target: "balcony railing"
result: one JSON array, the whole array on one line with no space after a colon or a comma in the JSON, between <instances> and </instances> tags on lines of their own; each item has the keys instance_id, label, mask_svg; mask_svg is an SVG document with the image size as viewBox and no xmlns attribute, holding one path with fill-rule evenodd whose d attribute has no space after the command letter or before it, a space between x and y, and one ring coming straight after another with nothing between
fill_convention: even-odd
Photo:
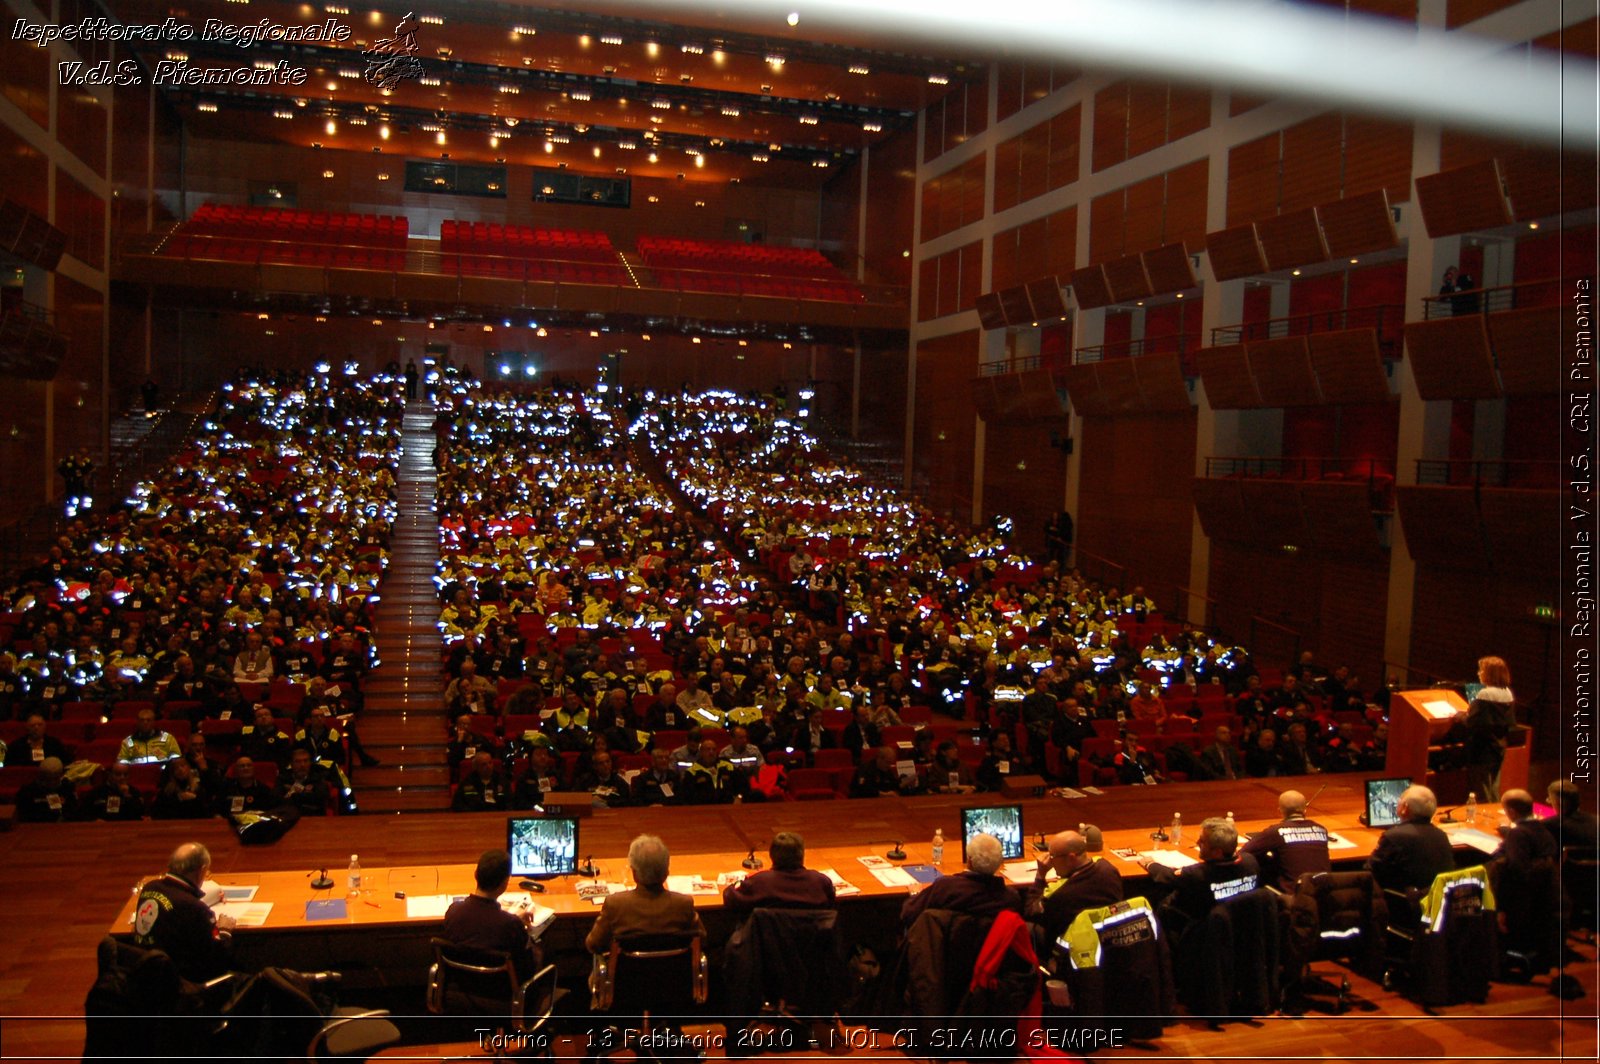
<instances>
[{"instance_id":1,"label":"balcony railing","mask_svg":"<svg viewBox=\"0 0 1600 1064\"><path fill-rule=\"evenodd\" d=\"M1386 361L1399 360L1403 336L1404 308L1396 303L1334 310L1217 327L1212 330L1211 343L1215 346L1340 331L1370 328L1375 331L1380 353Z\"/></svg>"},{"instance_id":2,"label":"balcony railing","mask_svg":"<svg viewBox=\"0 0 1600 1064\"><path fill-rule=\"evenodd\" d=\"M1073 364L1093 363L1112 359L1161 354L1178 354L1183 362L1186 377L1195 375L1191 367L1193 342L1188 336L1181 334L1170 334L1161 336L1075 348L1073 354Z\"/></svg>"},{"instance_id":3,"label":"balcony railing","mask_svg":"<svg viewBox=\"0 0 1600 1064\"><path fill-rule=\"evenodd\" d=\"M1376 514L1391 514L1394 509L1394 476L1390 464L1371 458L1355 459L1332 456L1282 457L1242 457L1215 456L1206 458L1205 477L1212 478L1268 479L1298 481L1338 481L1366 485L1371 510Z\"/></svg>"},{"instance_id":4,"label":"balcony railing","mask_svg":"<svg viewBox=\"0 0 1600 1064\"><path fill-rule=\"evenodd\" d=\"M982 377L997 376L1036 370L1046 368L1043 359L1039 356L1028 356L1020 358L1011 358L992 362L980 363L978 376Z\"/></svg>"},{"instance_id":5,"label":"balcony railing","mask_svg":"<svg viewBox=\"0 0 1600 1064\"><path fill-rule=\"evenodd\" d=\"M873 284L842 277L809 277L786 274L764 274L738 269L721 270L650 266L632 254L609 260L511 257L461 250L449 253L412 246L405 249L311 245L297 242L186 235L178 242L169 243L170 233L131 236L122 244L121 253L184 261L233 263L263 267L291 266L317 270L360 270L384 274L432 275L466 279L505 280L561 286L580 286L673 291L687 293L888 306L907 306L908 290L903 286Z\"/></svg>"},{"instance_id":6,"label":"balcony railing","mask_svg":"<svg viewBox=\"0 0 1600 1064\"><path fill-rule=\"evenodd\" d=\"M1420 485L1467 487L1504 487L1534 489L1553 489L1561 487L1561 468L1558 462L1551 460L1463 460L1419 459L1416 468L1416 482Z\"/></svg>"},{"instance_id":7,"label":"balcony railing","mask_svg":"<svg viewBox=\"0 0 1600 1064\"><path fill-rule=\"evenodd\" d=\"M1423 301L1424 319L1429 320L1476 315L1539 306L1559 305L1562 301L1561 291L1564 285L1570 286L1574 279L1563 281L1551 279L1525 282L1446 295L1425 297Z\"/></svg>"}]
</instances>

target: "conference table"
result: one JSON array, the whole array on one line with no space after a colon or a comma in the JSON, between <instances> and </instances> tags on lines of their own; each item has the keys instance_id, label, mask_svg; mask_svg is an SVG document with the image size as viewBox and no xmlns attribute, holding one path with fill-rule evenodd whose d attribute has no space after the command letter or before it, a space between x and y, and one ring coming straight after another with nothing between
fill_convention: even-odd
<instances>
[{"instance_id":1,"label":"conference table","mask_svg":"<svg viewBox=\"0 0 1600 1064\"><path fill-rule=\"evenodd\" d=\"M659 834L672 852L670 885L694 893L714 948L732 931L733 918L723 913L719 879L740 871L751 852L765 861L767 843L777 831L797 831L807 840L806 866L832 870L855 890L840 896L841 931L849 940L889 949L898 931L898 909L921 884L886 885L864 864L927 865L936 828L947 839L942 872L961 870L960 810L970 806L1021 805L1025 838L1022 859L1007 863L1012 880L1020 885L1032 879L1039 836L1090 823L1103 829L1106 857L1124 875L1129 896L1142 892L1148 873L1117 851L1173 850L1150 836L1180 812L1185 826L1182 851L1192 857L1202 820L1232 813L1242 835L1278 822L1277 794L1294 787L1313 800L1309 815L1345 840L1331 855L1336 867L1358 867L1370 855L1381 833L1362 826L1364 775L1336 775L1107 788L1103 793L1069 799L1048 794L1018 799L989 794L602 810L580 819L579 853L592 858L598 876L551 878L530 900L554 912L541 938L548 957L566 957L575 970L582 962L582 941L599 909L578 888L599 879L621 890L631 886L626 859L627 844L637 833ZM213 848L213 879L224 887L255 887L253 902L272 906L258 925L242 927L235 935L236 964L244 969L266 964L344 971L349 984L407 985L421 982L431 957L429 940L441 927L443 910L418 903L471 891L475 861L483 850L505 847L507 814L414 814L401 817L347 817L303 819L284 839L269 847L245 847L207 837L219 829L190 824L188 834ZM352 851L362 856L362 890L347 899L346 867ZM108 931L129 935L135 894L128 892ZM311 890L311 873L326 868L334 887ZM885 860L897 842L904 848L904 861ZM332 918L307 918L334 901Z\"/></svg>"}]
</instances>

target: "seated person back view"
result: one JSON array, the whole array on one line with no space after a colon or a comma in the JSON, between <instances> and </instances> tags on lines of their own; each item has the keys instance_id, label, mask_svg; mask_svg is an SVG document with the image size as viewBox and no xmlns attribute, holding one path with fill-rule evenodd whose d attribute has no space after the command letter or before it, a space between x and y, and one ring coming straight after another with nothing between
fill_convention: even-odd
<instances>
[{"instance_id":1,"label":"seated person back view","mask_svg":"<svg viewBox=\"0 0 1600 1064\"><path fill-rule=\"evenodd\" d=\"M1550 784L1547 790L1547 801L1556 811L1556 815L1540 822L1544 829L1550 833L1560 847L1576 846L1581 847L1600 848L1600 818L1580 810L1580 791L1576 784L1567 779L1558 779Z\"/></svg>"},{"instance_id":2,"label":"seated person back view","mask_svg":"<svg viewBox=\"0 0 1600 1064\"><path fill-rule=\"evenodd\" d=\"M942 876L905 902L901 914L902 927L908 927L927 909L950 909L983 919L992 918L1004 910L1021 911L1023 898L998 873L1003 860L1001 843L993 834L981 833L972 836L967 843L967 869L954 875Z\"/></svg>"},{"instance_id":3,"label":"seated person back view","mask_svg":"<svg viewBox=\"0 0 1600 1064\"><path fill-rule=\"evenodd\" d=\"M169 956L183 979L200 984L228 971L234 918L213 913L201 898L201 888L211 867L210 853L201 843L186 843L178 847L169 858L166 874L145 884L137 897L133 929L135 943L146 949L160 949Z\"/></svg>"},{"instance_id":4,"label":"seated person back view","mask_svg":"<svg viewBox=\"0 0 1600 1064\"><path fill-rule=\"evenodd\" d=\"M1397 812L1402 821L1385 830L1367 864L1380 886L1387 890L1405 891L1409 889L1428 890L1437 875L1456 867L1449 836L1430 822L1438 804L1434 794L1428 787L1413 785L1402 792L1397 804Z\"/></svg>"},{"instance_id":5,"label":"seated person back view","mask_svg":"<svg viewBox=\"0 0 1600 1064\"><path fill-rule=\"evenodd\" d=\"M769 846L770 869L759 871L726 888L723 895L726 908L737 912L766 907L789 908L833 908L836 903L834 884L825 874L804 867L804 839L798 833L783 831L774 835Z\"/></svg>"},{"instance_id":6,"label":"seated person back view","mask_svg":"<svg viewBox=\"0 0 1600 1064\"><path fill-rule=\"evenodd\" d=\"M511 867L510 856L505 850L489 850L481 855L475 870L475 889L468 895L453 903L446 913L441 937L456 946L507 954L513 960L519 981L528 979L538 967L536 948L530 934L533 912L530 908L521 918L501 908L498 899L509 886Z\"/></svg>"},{"instance_id":7,"label":"seated person back view","mask_svg":"<svg viewBox=\"0 0 1600 1064\"><path fill-rule=\"evenodd\" d=\"M1200 862L1176 872L1141 855L1138 862L1148 870L1152 885L1170 889L1162 907L1162 923L1178 938L1187 928L1204 919L1215 906L1231 898L1255 889L1260 883L1260 867L1252 854L1237 852L1237 830L1223 818L1209 818L1201 824L1199 843Z\"/></svg>"},{"instance_id":8,"label":"seated person back view","mask_svg":"<svg viewBox=\"0 0 1600 1064\"><path fill-rule=\"evenodd\" d=\"M1282 893L1292 893L1301 874L1331 871L1328 843L1329 835L1327 828L1305 817L1307 800L1301 792L1291 790L1280 793L1278 804L1284 820L1256 834L1242 846L1242 852L1256 857L1263 865L1269 884L1275 884Z\"/></svg>"},{"instance_id":9,"label":"seated person back view","mask_svg":"<svg viewBox=\"0 0 1600 1064\"><path fill-rule=\"evenodd\" d=\"M669 874L670 856L667 846L658 836L640 835L630 843L628 859L635 886L632 890L607 896L599 917L585 939L585 946L592 953L606 953L615 941L646 935L703 935L704 928L690 896L667 891L664 885Z\"/></svg>"}]
</instances>

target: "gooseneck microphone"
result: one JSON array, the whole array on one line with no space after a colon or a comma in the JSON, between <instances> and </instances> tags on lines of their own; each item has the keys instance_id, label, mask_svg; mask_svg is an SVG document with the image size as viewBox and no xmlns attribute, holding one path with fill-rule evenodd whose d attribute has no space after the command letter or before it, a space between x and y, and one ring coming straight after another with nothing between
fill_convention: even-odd
<instances>
[{"instance_id":1,"label":"gooseneck microphone","mask_svg":"<svg viewBox=\"0 0 1600 1064\"><path fill-rule=\"evenodd\" d=\"M310 884L310 888L314 891L329 890L334 886L334 882L327 874L327 870L325 868L306 873L308 877L315 876Z\"/></svg>"}]
</instances>

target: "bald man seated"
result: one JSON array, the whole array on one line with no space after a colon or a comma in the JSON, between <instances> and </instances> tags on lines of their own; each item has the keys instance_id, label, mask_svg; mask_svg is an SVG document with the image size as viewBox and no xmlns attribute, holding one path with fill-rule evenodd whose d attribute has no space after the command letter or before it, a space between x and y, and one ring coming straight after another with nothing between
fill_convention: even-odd
<instances>
[{"instance_id":1,"label":"bald man seated","mask_svg":"<svg viewBox=\"0 0 1600 1064\"><path fill-rule=\"evenodd\" d=\"M1025 917L1042 927L1053 941L1060 938L1078 914L1087 909L1109 905L1124 899L1123 877L1112 863L1097 856L1098 845L1091 846L1091 839L1099 843L1099 829L1087 826L1084 833L1068 829L1047 839L1047 853L1039 857L1036 875L1025 895ZM1048 872L1054 869L1057 879L1047 880Z\"/></svg>"},{"instance_id":2,"label":"bald man seated","mask_svg":"<svg viewBox=\"0 0 1600 1064\"><path fill-rule=\"evenodd\" d=\"M1329 832L1325 827L1305 817L1307 800L1301 792L1289 789L1279 795L1279 807L1283 820L1256 834L1241 847L1242 852L1253 855L1261 863L1264 879L1285 894L1293 892L1297 881L1302 874L1327 872L1331 870L1329 851Z\"/></svg>"},{"instance_id":3,"label":"bald man seated","mask_svg":"<svg viewBox=\"0 0 1600 1064\"><path fill-rule=\"evenodd\" d=\"M203 983L229 970L233 917L215 914L202 899L202 888L211 867L211 857L205 845L193 842L180 845L169 858L166 874L144 885L137 899L133 929L135 942L145 949L160 949L170 957L182 978L192 983Z\"/></svg>"}]
</instances>

